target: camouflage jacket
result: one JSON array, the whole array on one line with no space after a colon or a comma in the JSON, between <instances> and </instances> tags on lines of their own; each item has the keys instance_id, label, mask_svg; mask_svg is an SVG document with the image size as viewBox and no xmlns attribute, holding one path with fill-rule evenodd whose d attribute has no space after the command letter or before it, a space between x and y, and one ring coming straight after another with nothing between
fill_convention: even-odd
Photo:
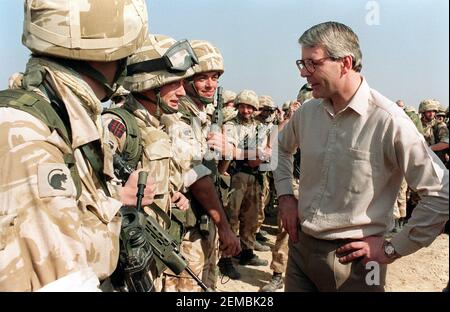
<instances>
[{"instance_id":1,"label":"camouflage jacket","mask_svg":"<svg viewBox=\"0 0 450 312\"><path fill-rule=\"evenodd\" d=\"M139 130L141 134L142 153L138 167L143 169L149 172L149 176L153 178L155 182L155 198L154 203L165 212L170 214L170 199L174 192L180 191L183 187L182 178L182 168L174 161L172 150L172 144L169 137L164 130L158 119L153 116L131 95L129 95L123 107L132 111L138 123ZM122 152L126 144L127 133L127 126L119 116L111 113L106 113L102 115L103 121L111 134L109 144L113 153Z\"/></svg>"},{"instance_id":2,"label":"camouflage jacket","mask_svg":"<svg viewBox=\"0 0 450 312\"><path fill-rule=\"evenodd\" d=\"M24 85L28 86L28 90L33 89L32 83L41 84L39 73L45 72L56 87L56 93L65 95L62 99L67 109L72 129L72 146L68 146L56 131L51 132L46 124L26 112L13 108L0 108L0 165L2 169L0 176L0 291L33 291L70 274L91 269L101 281L113 272L117 264L119 248L120 217L117 213L121 205L120 201L106 195L80 149L82 145L95 140L105 141L100 120L101 103L90 88L75 73L47 60L31 58L24 76ZM76 199L76 189L70 172L64 161L64 156L68 150L72 150L82 185L80 198ZM112 176L112 161L111 156L105 149L104 174ZM113 197L117 197L118 191L111 183L109 190Z\"/></svg>"}]
</instances>

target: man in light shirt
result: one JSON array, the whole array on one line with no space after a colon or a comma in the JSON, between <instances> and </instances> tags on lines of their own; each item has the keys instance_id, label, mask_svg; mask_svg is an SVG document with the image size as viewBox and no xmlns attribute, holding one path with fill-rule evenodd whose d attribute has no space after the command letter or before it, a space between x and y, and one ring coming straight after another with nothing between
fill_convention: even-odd
<instances>
[{"instance_id":1,"label":"man in light shirt","mask_svg":"<svg viewBox=\"0 0 450 312\"><path fill-rule=\"evenodd\" d=\"M448 218L448 171L428 147L425 141L406 114L395 104L370 87L364 77L360 75L362 60L358 37L348 26L334 22L327 22L312 27L300 37L302 59L297 62L302 77L306 78L313 90L314 98L300 107L280 134L278 167L274 174L282 222L290 236L288 262L285 291L384 291L387 264L402 256L406 256L431 243L441 233ZM389 242L382 236L393 227L393 205L404 177L411 188L420 194L421 199L407 225ZM301 150L302 169L298 202L293 195L292 182L292 155L299 146Z\"/></svg>"}]
</instances>

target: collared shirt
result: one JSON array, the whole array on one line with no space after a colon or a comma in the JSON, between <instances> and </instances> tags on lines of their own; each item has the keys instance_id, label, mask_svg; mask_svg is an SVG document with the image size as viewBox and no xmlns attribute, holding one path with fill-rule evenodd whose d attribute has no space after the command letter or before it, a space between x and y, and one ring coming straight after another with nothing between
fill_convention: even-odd
<instances>
[{"instance_id":1,"label":"collared shirt","mask_svg":"<svg viewBox=\"0 0 450 312\"><path fill-rule=\"evenodd\" d=\"M422 199L416 208L413 216L403 230L392 241L399 254L406 255L430 244L441 231L448 217L448 171L428 147L425 141L407 115L395 104L368 86L364 79L361 85L345 109L335 114L331 103L324 99L314 99L301 106L279 135L279 152L278 167L274 174L278 196L285 194L293 194L292 185L292 155L299 146L302 160L299 187L299 217L303 232L320 239L362 238L372 235L382 235L393 226L393 213L392 209L404 175L410 187L418 192Z\"/></svg>"}]
</instances>

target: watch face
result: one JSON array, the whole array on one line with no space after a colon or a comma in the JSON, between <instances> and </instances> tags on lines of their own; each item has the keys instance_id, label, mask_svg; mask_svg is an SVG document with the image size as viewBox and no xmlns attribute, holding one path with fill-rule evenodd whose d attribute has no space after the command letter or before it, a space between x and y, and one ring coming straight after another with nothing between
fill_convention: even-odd
<instances>
[{"instance_id":1,"label":"watch face","mask_svg":"<svg viewBox=\"0 0 450 312\"><path fill-rule=\"evenodd\" d=\"M386 244L385 249L385 253L389 256L391 256L395 254L395 250L393 246L390 244Z\"/></svg>"}]
</instances>

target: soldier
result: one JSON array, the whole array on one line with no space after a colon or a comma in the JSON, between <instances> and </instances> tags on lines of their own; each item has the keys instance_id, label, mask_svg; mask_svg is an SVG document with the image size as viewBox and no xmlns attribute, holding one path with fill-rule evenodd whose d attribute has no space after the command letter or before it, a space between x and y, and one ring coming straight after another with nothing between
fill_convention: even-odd
<instances>
[{"instance_id":1,"label":"soldier","mask_svg":"<svg viewBox=\"0 0 450 312\"><path fill-rule=\"evenodd\" d=\"M186 176L193 177L193 181L185 183L189 190L188 196L191 201L191 209L186 217L186 226L187 232L181 244L181 249L196 274L201 274L202 279L207 286L214 289L216 284L217 249L217 240L220 239L220 249L224 255L231 256L239 253L240 249L239 241L232 231L228 222L217 191L218 179L216 162L212 160L209 150L209 143L224 141L221 133L210 132L210 123L205 110L206 106L214 101L215 92L218 85L218 80L224 69L222 56L219 50L207 41L197 40L191 40L190 42L199 62L194 68L195 75L183 82L187 95L181 98L180 103L179 114L164 115L162 121L167 128L174 145L178 147L175 157L186 160L188 170ZM176 276L166 277L165 290L191 291L200 290L193 279L183 273L181 278ZM213 222L209 221L208 214ZM220 152L224 154L223 148Z\"/></svg>"},{"instance_id":2,"label":"soldier","mask_svg":"<svg viewBox=\"0 0 450 312\"><path fill-rule=\"evenodd\" d=\"M256 235L255 248L256 251L270 251L270 247L263 244L269 240L265 237L268 233L260 229L265 219L265 208L268 204L271 198L271 192L269 192L275 188L270 188L271 184L273 187L273 180L271 171L261 173L264 179L262 191L263 195L262 201L263 205L262 204L258 213L258 222ZM272 133L275 125L276 111L277 108L272 98L267 95L262 95L258 97L259 103L259 108L260 114L254 119L259 123L259 127L262 132L260 132L268 137L266 138L275 137L278 133Z\"/></svg>"},{"instance_id":3,"label":"soldier","mask_svg":"<svg viewBox=\"0 0 450 312\"><path fill-rule=\"evenodd\" d=\"M440 123L436 121L435 117L440 108L440 104L437 100L429 99L421 102L419 106L419 112L421 115L421 120L424 131L424 137L426 141L429 146L438 156L444 164L446 163L445 154L449 147L449 133L448 129L444 123Z\"/></svg>"},{"instance_id":4,"label":"soldier","mask_svg":"<svg viewBox=\"0 0 450 312\"><path fill-rule=\"evenodd\" d=\"M224 108L230 107L234 108L234 101L236 97L236 93L230 90L226 90L223 92L223 96Z\"/></svg>"},{"instance_id":5,"label":"soldier","mask_svg":"<svg viewBox=\"0 0 450 312\"><path fill-rule=\"evenodd\" d=\"M229 137L233 138L233 143L241 150L246 151L246 155L235 155L236 165L231 178L231 189L233 190L229 202L230 224L235 234L239 233L242 249L239 264L244 265L264 266L268 264L267 260L260 259L253 251L255 246L255 235L258 223L258 212L263 204L262 199L263 176L258 167L261 163L263 159L258 158L258 134L257 123L253 116L259 105L258 97L254 91L248 90L243 90L236 96L235 105L238 110L238 116L224 125L224 133ZM240 275L234 267L230 258L222 257L219 262L219 267L222 273L234 279L239 279ZM263 142L260 146L265 146Z\"/></svg>"},{"instance_id":6,"label":"soldier","mask_svg":"<svg viewBox=\"0 0 450 312\"><path fill-rule=\"evenodd\" d=\"M101 101L106 101L113 93L118 79L125 68L126 58L142 45L147 33L147 9L144 1L116 1L113 7L108 0L99 0L86 5L81 1L43 1L27 0L24 5L25 10L23 44L33 52L17 89L2 91L0 97L0 140L2 148L0 155L2 170L0 177L0 228L1 235L0 256L0 291L97 291L99 282L107 279L117 266L121 220L118 211L122 205L136 205L137 172L133 172L124 187L113 180L112 156L106 146L108 132L104 131L100 115L102 108ZM149 179L142 204L151 204L153 197L153 185Z\"/></svg>"},{"instance_id":7,"label":"soldier","mask_svg":"<svg viewBox=\"0 0 450 312\"><path fill-rule=\"evenodd\" d=\"M237 115L237 111L234 106L234 101L236 97L236 93L232 91L226 89L223 93L223 100L224 106L222 112L223 117L223 121L224 123L230 120L236 116Z\"/></svg>"},{"instance_id":8,"label":"soldier","mask_svg":"<svg viewBox=\"0 0 450 312\"><path fill-rule=\"evenodd\" d=\"M155 202L149 207L145 207L147 212L155 217L163 227L168 228L159 214L162 211L173 218L179 215L178 209L186 210L190 207L187 198L179 191L183 189L182 168L174 159L172 155L170 138L162 128L160 120L163 113L172 114L178 112L178 101L185 93L183 85L183 80L193 75L194 71L190 66L194 65L197 61L195 54L187 41L178 41L163 35L150 35L143 45L128 61L127 75L124 80L124 87L132 93L126 97L124 104L119 108L107 110L102 117L111 134L111 139L109 143L113 153L120 155L127 164L133 168L139 167L149 172L149 176L155 177ZM151 271L156 292L163 289L163 281L158 278L162 273L154 266ZM184 53L185 58L177 59L172 56L176 53ZM165 60L171 60L171 66ZM172 222L182 221L176 219ZM177 241L182 238L176 237Z\"/></svg>"}]
</instances>

